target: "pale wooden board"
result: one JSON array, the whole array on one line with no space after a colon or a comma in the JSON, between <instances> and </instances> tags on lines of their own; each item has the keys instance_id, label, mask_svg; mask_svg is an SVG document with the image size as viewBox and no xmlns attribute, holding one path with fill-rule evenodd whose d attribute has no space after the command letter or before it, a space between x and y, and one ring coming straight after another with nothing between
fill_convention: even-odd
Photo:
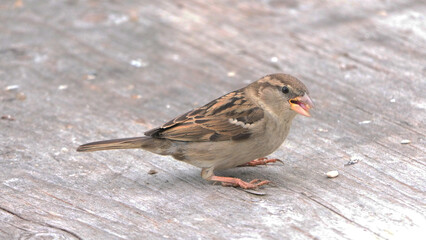
<instances>
[{"instance_id":1,"label":"pale wooden board","mask_svg":"<svg viewBox=\"0 0 426 240\"><path fill-rule=\"evenodd\" d=\"M15 121L0 120L0 239L36 238L43 239L219 239L419 239L426 234L426 169L425 165L426 105L426 35L425 4L419 1L136 1L31 1L0 3L0 116L11 115ZM236 189L213 185L201 179L197 168L177 161L138 150L100 152L85 154L73 151L78 145L89 141L142 135L144 131L272 72L286 72L299 77L308 87L316 105L312 118L297 117L287 142L271 156L284 160L285 164L227 170L219 174L250 180L256 178L271 180L274 184L260 189L266 196L255 196ZM341 173L336 179L327 179L323 173L336 169ZM352 157L360 160L356 165L344 166ZM9 85L19 85L18 90L4 91ZM130 61L138 59L141 67L132 66ZM159 171L154 175L147 174L150 168ZM94 73L96 78L88 81L87 75ZM400 144L403 139L411 140L410 144Z\"/></svg>"}]
</instances>

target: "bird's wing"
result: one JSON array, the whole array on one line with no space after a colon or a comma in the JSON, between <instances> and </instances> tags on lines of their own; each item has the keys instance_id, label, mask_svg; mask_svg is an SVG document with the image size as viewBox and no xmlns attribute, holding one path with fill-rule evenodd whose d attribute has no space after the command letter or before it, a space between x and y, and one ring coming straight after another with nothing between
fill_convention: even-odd
<instances>
[{"instance_id":1,"label":"bird's wing","mask_svg":"<svg viewBox=\"0 0 426 240\"><path fill-rule=\"evenodd\" d=\"M161 138L180 141L200 142L207 141L245 140L252 134L251 129L252 124L259 122L264 116L264 111L244 96L243 90L237 90L212 101L204 106L193 110L176 118L157 128L145 132L145 136L150 136L154 138Z\"/></svg>"}]
</instances>

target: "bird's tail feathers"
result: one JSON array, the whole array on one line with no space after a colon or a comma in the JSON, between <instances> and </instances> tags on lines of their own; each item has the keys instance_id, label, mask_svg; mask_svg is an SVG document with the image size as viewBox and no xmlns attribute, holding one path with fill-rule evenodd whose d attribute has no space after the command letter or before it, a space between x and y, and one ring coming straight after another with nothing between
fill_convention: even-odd
<instances>
[{"instance_id":1,"label":"bird's tail feathers","mask_svg":"<svg viewBox=\"0 0 426 240\"><path fill-rule=\"evenodd\" d=\"M88 152L93 151L108 150L121 149L125 149L144 148L144 144L145 145L151 141L151 137L133 137L135 138L130 138L114 139L110 140L100 141L84 144L78 147L77 150L79 152Z\"/></svg>"}]
</instances>

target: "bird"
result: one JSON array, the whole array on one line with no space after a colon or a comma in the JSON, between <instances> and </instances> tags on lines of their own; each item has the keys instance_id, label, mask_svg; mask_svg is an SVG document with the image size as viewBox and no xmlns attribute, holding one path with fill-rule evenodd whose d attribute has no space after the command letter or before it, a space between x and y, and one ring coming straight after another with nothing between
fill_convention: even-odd
<instances>
[{"instance_id":1,"label":"bird","mask_svg":"<svg viewBox=\"0 0 426 240\"><path fill-rule=\"evenodd\" d=\"M77 148L77 152L86 152L117 149L142 149L156 154L170 156L177 160L182 161L201 168L201 177L207 181L221 182L223 186L232 186L244 189L256 189L260 186L270 183L270 181L257 179L247 182L235 177L216 176L214 171L232 168L239 166L255 166L277 161L279 159L270 159L264 158L282 145L289 133L292 121L297 114L309 117L311 116L309 110L314 107L307 88L299 79L288 74L280 73L274 73L263 77L247 86L224 95L202 106L177 117L160 126L144 132L144 136L100 141L83 144Z\"/></svg>"}]
</instances>

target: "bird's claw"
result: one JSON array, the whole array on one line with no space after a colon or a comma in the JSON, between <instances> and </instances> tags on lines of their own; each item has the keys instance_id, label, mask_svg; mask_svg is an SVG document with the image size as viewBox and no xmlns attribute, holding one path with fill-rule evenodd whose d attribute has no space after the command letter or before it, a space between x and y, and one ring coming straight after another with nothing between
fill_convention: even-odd
<instances>
[{"instance_id":1,"label":"bird's claw","mask_svg":"<svg viewBox=\"0 0 426 240\"><path fill-rule=\"evenodd\" d=\"M266 180L255 179L249 182L246 182L240 179L234 178L235 179L231 182L222 182L222 185L225 186L240 187L244 189L256 189L260 186L265 185L270 183L270 181Z\"/></svg>"},{"instance_id":2,"label":"bird's claw","mask_svg":"<svg viewBox=\"0 0 426 240\"><path fill-rule=\"evenodd\" d=\"M269 163L279 162L283 164L285 163L282 160L274 158L275 159L262 158L258 158L260 159L256 159L241 165L238 165L238 167L252 166L263 165L267 165Z\"/></svg>"}]
</instances>

